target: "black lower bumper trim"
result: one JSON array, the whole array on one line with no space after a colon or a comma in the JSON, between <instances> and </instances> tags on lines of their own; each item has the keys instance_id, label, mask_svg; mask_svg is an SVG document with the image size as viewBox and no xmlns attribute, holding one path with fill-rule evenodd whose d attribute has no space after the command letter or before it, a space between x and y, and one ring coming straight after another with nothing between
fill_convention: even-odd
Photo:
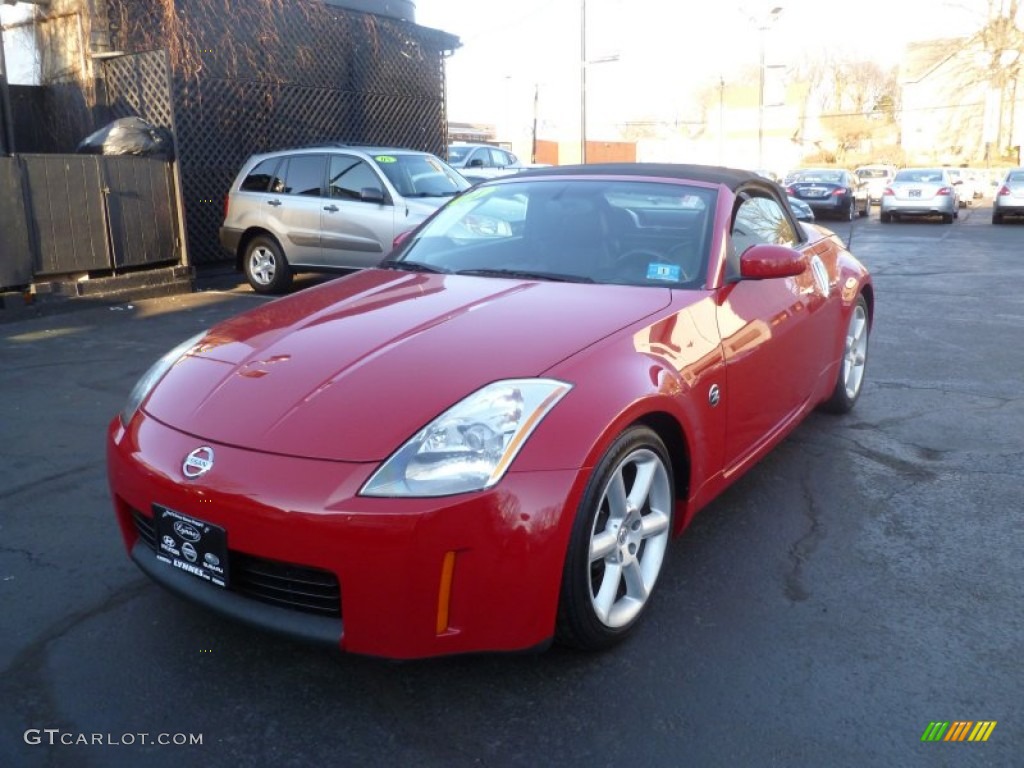
<instances>
[{"instance_id":1,"label":"black lower bumper trim","mask_svg":"<svg viewBox=\"0 0 1024 768\"><path fill-rule=\"evenodd\" d=\"M314 615L280 608L236 594L230 591L207 583L196 577L160 562L149 546L141 539L132 547L131 558L146 575L171 592L191 602L199 604L213 611L258 628L316 644L325 645L338 649L343 632L343 623L341 619Z\"/></svg>"}]
</instances>

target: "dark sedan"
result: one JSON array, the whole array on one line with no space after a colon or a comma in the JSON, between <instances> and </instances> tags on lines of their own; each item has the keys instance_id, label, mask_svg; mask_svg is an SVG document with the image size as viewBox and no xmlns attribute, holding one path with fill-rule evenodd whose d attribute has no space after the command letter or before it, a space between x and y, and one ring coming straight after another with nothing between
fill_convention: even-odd
<instances>
[{"instance_id":1,"label":"dark sedan","mask_svg":"<svg viewBox=\"0 0 1024 768\"><path fill-rule=\"evenodd\" d=\"M808 169L797 171L789 176L786 189L789 195L798 199L810 206L816 215L843 219L852 221L855 215L867 216L870 210L870 199L866 184L855 174L846 169Z\"/></svg>"}]
</instances>

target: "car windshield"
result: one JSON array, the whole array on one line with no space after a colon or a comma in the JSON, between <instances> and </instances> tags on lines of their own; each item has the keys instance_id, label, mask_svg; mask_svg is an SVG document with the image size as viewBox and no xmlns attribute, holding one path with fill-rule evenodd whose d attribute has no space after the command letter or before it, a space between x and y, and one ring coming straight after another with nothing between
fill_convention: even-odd
<instances>
[{"instance_id":1,"label":"car windshield","mask_svg":"<svg viewBox=\"0 0 1024 768\"><path fill-rule=\"evenodd\" d=\"M472 148L471 146L465 145L451 145L448 149L448 154L449 162L453 163L459 163L464 160Z\"/></svg>"},{"instance_id":2,"label":"car windshield","mask_svg":"<svg viewBox=\"0 0 1024 768\"><path fill-rule=\"evenodd\" d=\"M458 274L650 286L697 287L704 282L716 194L712 188L646 181L544 178L482 185L455 199L405 243L389 266L402 269L404 260L422 269Z\"/></svg>"},{"instance_id":3,"label":"car windshield","mask_svg":"<svg viewBox=\"0 0 1024 768\"><path fill-rule=\"evenodd\" d=\"M793 182L813 182L836 183L841 183L842 175L840 171L826 170L806 170L797 172L794 175Z\"/></svg>"},{"instance_id":4,"label":"car windshield","mask_svg":"<svg viewBox=\"0 0 1024 768\"><path fill-rule=\"evenodd\" d=\"M883 169L857 169L856 174L863 179L883 179L888 177L888 172Z\"/></svg>"},{"instance_id":5,"label":"car windshield","mask_svg":"<svg viewBox=\"0 0 1024 768\"><path fill-rule=\"evenodd\" d=\"M432 155L424 154L381 154L373 156L374 161L383 172L402 197L417 198L450 197L472 186L459 173Z\"/></svg>"}]
</instances>

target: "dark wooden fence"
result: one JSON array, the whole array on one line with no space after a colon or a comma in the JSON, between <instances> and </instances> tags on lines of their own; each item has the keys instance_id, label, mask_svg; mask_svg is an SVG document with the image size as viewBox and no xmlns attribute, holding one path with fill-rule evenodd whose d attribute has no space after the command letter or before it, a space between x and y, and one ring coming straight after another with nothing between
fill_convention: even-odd
<instances>
[{"instance_id":1,"label":"dark wooden fence","mask_svg":"<svg viewBox=\"0 0 1024 768\"><path fill-rule=\"evenodd\" d=\"M49 276L101 273L117 274L141 266L182 263L183 259L172 165L166 161L134 156L72 155L23 155L0 159L0 229L4 234L0 254L0 289L20 286Z\"/></svg>"}]
</instances>

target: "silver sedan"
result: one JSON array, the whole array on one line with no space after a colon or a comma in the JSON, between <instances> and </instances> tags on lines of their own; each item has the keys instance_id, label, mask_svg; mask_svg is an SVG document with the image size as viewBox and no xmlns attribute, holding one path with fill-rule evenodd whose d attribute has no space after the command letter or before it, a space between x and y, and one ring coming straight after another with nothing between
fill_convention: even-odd
<instances>
[{"instance_id":1,"label":"silver sedan","mask_svg":"<svg viewBox=\"0 0 1024 768\"><path fill-rule=\"evenodd\" d=\"M1019 168L1008 171L993 200L992 224L1002 224L1005 216L1024 216L1024 168Z\"/></svg>"},{"instance_id":2,"label":"silver sedan","mask_svg":"<svg viewBox=\"0 0 1024 768\"><path fill-rule=\"evenodd\" d=\"M904 216L940 216L944 223L951 223L958 215L959 206L957 189L945 168L915 168L899 170L883 192L880 207L880 218L882 223L888 223Z\"/></svg>"}]
</instances>

